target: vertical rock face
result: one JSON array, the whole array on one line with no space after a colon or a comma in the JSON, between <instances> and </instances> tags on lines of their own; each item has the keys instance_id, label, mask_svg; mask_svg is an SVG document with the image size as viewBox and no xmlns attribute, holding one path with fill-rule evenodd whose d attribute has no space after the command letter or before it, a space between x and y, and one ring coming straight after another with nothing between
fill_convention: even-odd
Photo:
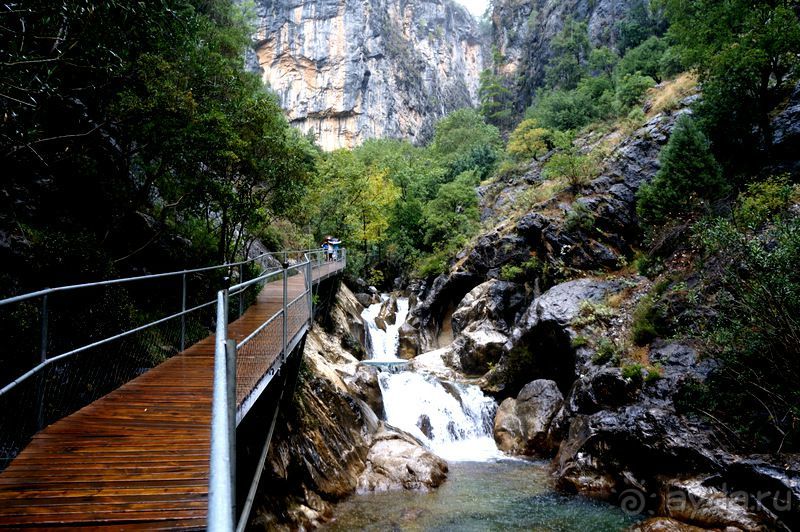
<instances>
[{"instance_id":1,"label":"vertical rock face","mask_svg":"<svg viewBox=\"0 0 800 532\"><path fill-rule=\"evenodd\" d=\"M500 0L495 2L492 14L492 41L502 58L498 69L500 73L516 78L519 87L518 102L522 108L530 103L534 90L543 83L545 66L552 55L551 42L562 29L565 22L571 19L587 22L591 45L615 46L615 28L630 10L634 0Z\"/></svg>"},{"instance_id":2,"label":"vertical rock face","mask_svg":"<svg viewBox=\"0 0 800 532\"><path fill-rule=\"evenodd\" d=\"M292 124L305 132L312 131L325 150L355 146L372 137L402 138L419 142L430 136L434 122L452 110L476 104L479 74L483 67L485 53L476 22L465 9L447 0L257 0L257 11L260 21L255 40L255 62L260 69L264 80L277 94Z\"/></svg>"}]
</instances>

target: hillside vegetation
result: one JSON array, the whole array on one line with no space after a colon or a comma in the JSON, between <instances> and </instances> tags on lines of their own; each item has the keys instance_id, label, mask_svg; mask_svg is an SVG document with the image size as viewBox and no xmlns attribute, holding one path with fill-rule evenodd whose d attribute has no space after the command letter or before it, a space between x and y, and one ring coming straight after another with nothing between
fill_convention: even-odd
<instances>
[{"instance_id":1,"label":"hillside vegetation","mask_svg":"<svg viewBox=\"0 0 800 532\"><path fill-rule=\"evenodd\" d=\"M800 32L797 1L686 1L639 2L615 28L615 47L592 47L585 22L566 20L554 41L543 81L521 114L514 95L515 82L499 69L506 59L498 56L481 77L480 109L459 109L436 124L433 140L425 147L398 140L371 140L356 149L322 153L311 138L290 128L273 95L241 63L252 29L252 12L223 0L163 0L153 3L84 0L62 4L37 0L0 6L0 103L3 113L0 140L4 178L0 200L0 294L7 295L44 286L230 261L261 245L269 249L314 246L328 233L342 238L350 250L349 275L386 289L433 277L458 265L479 237L536 208L563 213L571 234L603 233L602 223L578 200L601 171L615 145L660 113L668 114L689 101L661 155L659 173L638 192L632 251L604 269L619 272L634 263L657 283L637 323L636 342L644 344L658 336L683 335L702 341L706 355L717 358L726 369L691 393L705 398L705 414L721 422L746 446L763 450L796 449L800 399L797 395L800 286L798 275L797 173L792 154L776 151L771 122L792 92L799 74ZM510 258L497 275L540 288L576 272L551 269L544 257ZM675 327L681 319L667 303L664 288L700 278L699 287L683 291L682 308L704 309L691 327ZM509 205L490 207L490 196L504 184L522 190Z\"/></svg>"}]
</instances>

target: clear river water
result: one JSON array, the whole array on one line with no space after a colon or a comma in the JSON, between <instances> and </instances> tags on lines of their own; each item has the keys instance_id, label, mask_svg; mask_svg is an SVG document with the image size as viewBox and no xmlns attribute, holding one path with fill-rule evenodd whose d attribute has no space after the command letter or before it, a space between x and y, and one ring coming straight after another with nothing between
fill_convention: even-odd
<instances>
[{"instance_id":1,"label":"clear river water","mask_svg":"<svg viewBox=\"0 0 800 532\"><path fill-rule=\"evenodd\" d=\"M425 373L402 371L398 373L383 372L379 378L388 423L414 435L432 451L447 460L450 470L447 482L432 492L397 491L356 495L337 505L333 520L322 529L331 531L372 530L489 531L497 530L556 531L623 531L639 519L628 515L618 507L577 497L560 494L553 490L546 463L507 457L496 448L492 435L493 420L497 405L493 399L485 396L477 386L459 382L446 381ZM372 305L362 313L367 330L370 359L388 362L397 361L398 331L408 313L408 299L398 298L397 320L383 330L374 323L382 303Z\"/></svg>"}]
</instances>

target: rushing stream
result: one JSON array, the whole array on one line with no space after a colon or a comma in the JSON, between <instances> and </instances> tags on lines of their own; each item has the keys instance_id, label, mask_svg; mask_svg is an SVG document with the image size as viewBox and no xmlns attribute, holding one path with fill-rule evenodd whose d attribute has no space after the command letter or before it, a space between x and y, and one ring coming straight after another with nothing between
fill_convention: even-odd
<instances>
[{"instance_id":1,"label":"rushing stream","mask_svg":"<svg viewBox=\"0 0 800 532\"><path fill-rule=\"evenodd\" d=\"M424 373L402 371L398 373L382 372L379 377L387 423L414 435L432 451L448 460L450 467L449 479L438 489L428 493L397 491L355 496L337 506L333 521L324 527L329 530L442 530L467 531L502 530L571 531L575 530L614 531L625 529L637 519L626 515L618 508L576 497L564 496L554 492L549 482L546 463L508 458L496 448L492 435L493 419L498 405L475 385L443 380ZM390 296L382 295L382 302L369 306L362 314L367 328L369 356L373 361L398 362L399 328L407 317L409 304L407 298L398 298L396 321L382 329L374 321Z\"/></svg>"},{"instance_id":2,"label":"rushing stream","mask_svg":"<svg viewBox=\"0 0 800 532\"><path fill-rule=\"evenodd\" d=\"M408 298L397 298L397 308L395 324L386 324L386 330L379 328L375 320L378 316L382 305L390 298L386 295L382 295L381 302L369 306L361 313L367 328L367 349L370 359L378 361L394 361L401 360L396 357L399 343L399 328L406 320L409 309L409 303Z\"/></svg>"},{"instance_id":3,"label":"rushing stream","mask_svg":"<svg viewBox=\"0 0 800 532\"><path fill-rule=\"evenodd\" d=\"M503 457L495 445L492 433L493 421L497 406L495 401L485 396L477 386L443 381L429 375L406 371L399 373L382 373L379 378L387 423L410 433L422 441L433 452L449 461L481 461Z\"/></svg>"}]
</instances>

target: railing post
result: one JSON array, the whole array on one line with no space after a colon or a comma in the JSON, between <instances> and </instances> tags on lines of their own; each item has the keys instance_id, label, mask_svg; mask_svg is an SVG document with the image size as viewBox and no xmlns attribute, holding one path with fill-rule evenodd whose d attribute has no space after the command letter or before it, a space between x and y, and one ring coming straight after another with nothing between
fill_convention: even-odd
<instances>
[{"instance_id":1,"label":"railing post","mask_svg":"<svg viewBox=\"0 0 800 532\"><path fill-rule=\"evenodd\" d=\"M238 295L239 303L239 317L241 317L244 312L244 306L243 291L240 290ZM239 283L244 283L244 264L239 264Z\"/></svg>"},{"instance_id":2,"label":"railing post","mask_svg":"<svg viewBox=\"0 0 800 532\"><path fill-rule=\"evenodd\" d=\"M230 468L231 500L231 511L235 520L236 512L236 412L237 408L236 385L236 374L237 352L236 341L233 339L227 339L226 346L226 370L228 410L228 423Z\"/></svg>"},{"instance_id":3,"label":"railing post","mask_svg":"<svg viewBox=\"0 0 800 532\"><path fill-rule=\"evenodd\" d=\"M217 300L217 313L212 402L211 450L209 478L208 530L232 530L235 525L233 509L233 485L231 481L232 467L228 397L229 392L227 380L228 375L227 352L228 288L218 291Z\"/></svg>"},{"instance_id":4,"label":"railing post","mask_svg":"<svg viewBox=\"0 0 800 532\"><path fill-rule=\"evenodd\" d=\"M185 272L182 276L182 283L181 306L181 328L180 351L184 351L186 346L185 347L186 339L186 315L185 317L187 294L187 275Z\"/></svg>"},{"instance_id":5,"label":"railing post","mask_svg":"<svg viewBox=\"0 0 800 532\"><path fill-rule=\"evenodd\" d=\"M313 290L313 271L312 264L310 256L306 268L306 283L308 310L309 315L308 320L309 327L311 327L313 323L313 299L312 294Z\"/></svg>"},{"instance_id":6,"label":"railing post","mask_svg":"<svg viewBox=\"0 0 800 532\"><path fill-rule=\"evenodd\" d=\"M41 315L40 348L40 363L47 360L48 327L48 296L46 293L42 299Z\"/></svg>"},{"instance_id":7,"label":"railing post","mask_svg":"<svg viewBox=\"0 0 800 532\"><path fill-rule=\"evenodd\" d=\"M48 302L48 294L45 294L42 299L40 331L40 354L39 352L40 363L47 361L48 333L48 323L49 319ZM40 380L37 385L37 401L38 403L36 421L38 430L44 429L44 383Z\"/></svg>"},{"instance_id":8,"label":"railing post","mask_svg":"<svg viewBox=\"0 0 800 532\"><path fill-rule=\"evenodd\" d=\"M284 266L283 277L283 291L282 304L283 320L282 343L282 352L284 360L288 354L286 352L288 341L288 267L288 263L284 261L283 268Z\"/></svg>"}]
</instances>

